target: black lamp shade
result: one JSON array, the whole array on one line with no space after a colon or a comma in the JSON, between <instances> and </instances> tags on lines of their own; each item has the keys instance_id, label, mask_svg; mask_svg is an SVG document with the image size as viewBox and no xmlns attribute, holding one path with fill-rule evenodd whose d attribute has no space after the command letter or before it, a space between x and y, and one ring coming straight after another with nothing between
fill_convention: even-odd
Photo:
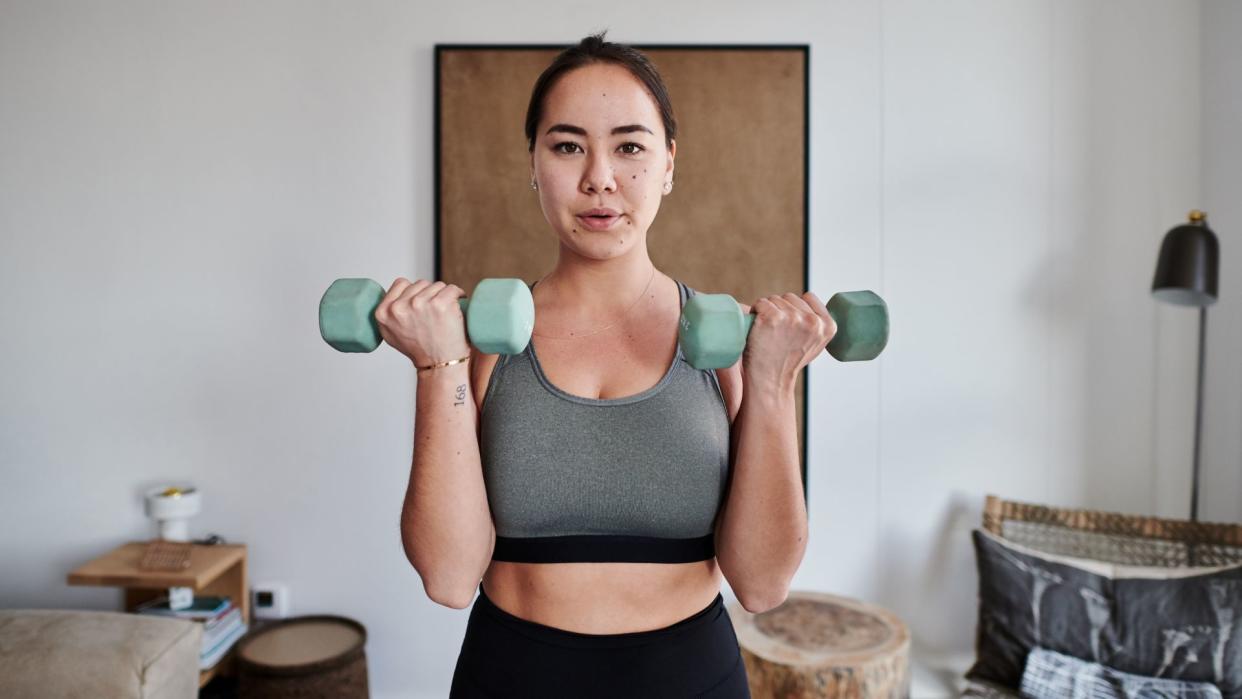
<instances>
[{"instance_id":1,"label":"black lamp shade","mask_svg":"<svg viewBox=\"0 0 1242 699\"><path fill-rule=\"evenodd\" d=\"M1189 223L1180 225L1168 231L1162 243L1152 286L1152 294L1159 300L1169 303L1186 306L1206 306L1216 302L1218 294L1219 244L1216 236L1203 219L1193 220Z\"/></svg>"}]
</instances>

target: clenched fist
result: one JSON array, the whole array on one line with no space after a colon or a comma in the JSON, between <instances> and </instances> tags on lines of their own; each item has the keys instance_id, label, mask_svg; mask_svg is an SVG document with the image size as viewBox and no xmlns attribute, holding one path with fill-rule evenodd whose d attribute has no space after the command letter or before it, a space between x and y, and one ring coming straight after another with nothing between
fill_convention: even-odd
<instances>
[{"instance_id":1,"label":"clenched fist","mask_svg":"<svg viewBox=\"0 0 1242 699\"><path fill-rule=\"evenodd\" d=\"M837 325L825 306L813 292L807 292L801 296L791 293L759 298L751 309L755 316L743 353L743 374L748 381L761 380L785 384L793 381L801 369L822 353L837 332Z\"/></svg>"},{"instance_id":2,"label":"clenched fist","mask_svg":"<svg viewBox=\"0 0 1242 699\"><path fill-rule=\"evenodd\" d=\"M410 358L416 366L426 366L470 355L470 346L466 339L465 322L458 300L466 295L460 287L439 281L433 282L421 279L413 282L399 276L393 283L376 309L374 314L384 341Z\"/></svg>"}]
</instances>

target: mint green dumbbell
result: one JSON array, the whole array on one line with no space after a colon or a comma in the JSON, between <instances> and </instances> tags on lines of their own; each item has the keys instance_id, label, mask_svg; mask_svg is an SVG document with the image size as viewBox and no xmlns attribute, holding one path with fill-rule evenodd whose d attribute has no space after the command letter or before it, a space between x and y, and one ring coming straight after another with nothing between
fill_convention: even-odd
<instances>
[{"instance_id":1,"label":"mint green dumbbell","mask_svg":"<svg viewBox=\"0 0 1242 699\"><path fill-rule=\"evenodd\" d=\"M529 287L521 279L484 279L478 283L471 297L458 300L466 321L467 334L472 345L484 354L517 354L524 350L531 338L534 320L534 306ZM377 282L369 279L343 278L333 282L322 297L319 308L319 325L322 338L332 347L342 352L372 352L383 342L374 313L387 291Z\"/></svg>"},{"instance_id":2,"label":"mint green dumbbell","mask_svg":"<svg viewBox=\"0 0 1242 699\"><path fill-rule=\"evenodd\" d=\"M714 369L732 366L741 356L755 316L754 312L743 314L740 306L729 294L697 294L686 302L681 319L679 340L683 354L691 365L698 369ZM837 325L837 332L827 346L828 352L840 361L861 361L873 359L881 353L888 342L889 322L886 303L871 290L835 293L825 305Z\"/></svg>"}]
</instances>

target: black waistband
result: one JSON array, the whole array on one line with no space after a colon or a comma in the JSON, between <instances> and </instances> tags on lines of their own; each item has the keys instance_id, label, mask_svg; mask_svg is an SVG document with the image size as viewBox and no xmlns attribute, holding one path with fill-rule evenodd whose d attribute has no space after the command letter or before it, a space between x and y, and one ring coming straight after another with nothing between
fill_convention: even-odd
<instances>
[{"instance_id":1,"label":"black waistband","mask_svg":"<svg viewBox=\"0 0 1242 699\"><path fill-rule=\"evenodd\" d=\"M679 563L694 562L711 559L715 554L713 533L701 537L693 538L669 538L617 535L580 535L518 538L497 536L492 559L500 561L536 563L591 562L626 562Z\"/></svg>"}]
</instances>

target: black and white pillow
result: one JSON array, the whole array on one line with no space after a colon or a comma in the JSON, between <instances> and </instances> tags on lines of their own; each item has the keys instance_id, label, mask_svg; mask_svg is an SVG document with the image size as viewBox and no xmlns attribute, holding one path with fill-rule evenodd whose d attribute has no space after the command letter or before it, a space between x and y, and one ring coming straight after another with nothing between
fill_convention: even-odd
<instances>
[{"instance_id":1,"label":"black and white pillow","mask_svg":"<svg viewBox=\"0 0 1242 699\"><path fill-rule=\"evenodd\" d=\"M1219 689L1213 683L1147 677L1123 672L1043 648L1036 648L1028 656L1019 694L1024 699L1223 699Z\"/></svg>"},{"instance_id":2,"label":"black and white pillow","mask_svg":"<svg viewBox=\"0 0 1242 699\"><path fill-rule=\"evenodd\" d=\"M1242 699L1242 564L1217 568L1155 568L1119 565L1041 553L977 529L973 534L979 573L979 614L976 642L976 662L966 675L1018 689L1029 652L1042 647L1128 673L1152 677L1210 682L1218 686L1225 699Z\"/></svg>"}]
</instances>

